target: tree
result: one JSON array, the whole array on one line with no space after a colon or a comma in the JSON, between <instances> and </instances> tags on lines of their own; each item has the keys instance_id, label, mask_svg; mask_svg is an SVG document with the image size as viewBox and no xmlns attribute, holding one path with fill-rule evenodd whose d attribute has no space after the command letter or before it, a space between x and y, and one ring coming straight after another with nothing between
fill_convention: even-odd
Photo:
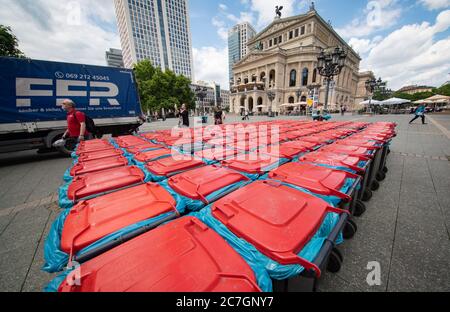
<instances>
[{"instance_id":1,"label":"tree","mask_svg":"<svg viewBox=\"0 0 450 312\"><path fill-rule=\"evenodd\" d=\"M11 28L7 26L1 25L0 26L0 56L16 57L20 57L21 58L25 57L24 53L19 50L18 47L18 41L17 37L13 34Z\"/></svg>"},{"instance_id":2,"label":"tree","mask_svg":"<svg viewBox=\"0 0 450 312\"><path fill-rule=\"evenodd\" d=\"M179 108L184 102L189 109L195 107L194 95L190 87L191 80L181 75L176 75L173 71L167 70L164 72L159 68L153 66L149 60L144 60L135 65L134 70L138 86L142 106L144 110L159 111L164 108L166 110L174 109L175 105Z\"/></svg>"},{"instance_id":3,"label":"tree","mask_svg":"<svg viewBox=\"0 0 450 312\"><path fill-rule=\"evenodd\" d=\"M450 84L446 84L448 85L445 85L441 87L434 90L433 90L435 93L436 94L447 96L450 96Z\"/></svg>"}]
</instances>

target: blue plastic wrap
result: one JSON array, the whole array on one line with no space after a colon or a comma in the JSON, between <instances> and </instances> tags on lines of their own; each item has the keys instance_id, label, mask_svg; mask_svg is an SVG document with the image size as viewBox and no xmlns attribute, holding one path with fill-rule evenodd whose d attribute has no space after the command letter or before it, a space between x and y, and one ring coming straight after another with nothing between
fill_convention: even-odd
<instances>
[{"instance_id":1,"label":"blue plastic wrap","mask_svg":"<svg viewBox=\"0 0 450 312\"><path fill-rule=\"evenodd\" d=\"M252 182L251 180L249 181L243 181L235 183L214 192L204 198L209 202L205 204L203 201L186 197L178 193L174 190L170 186L167 181L160 182L159 184L163 187L170 193L171 193L173 197L175 193L181 198L185 205L187 210L192 211L197 211L203 208L210 203L211 203L242 187Z\"/></svg>"},{"instance_id":2,"label":"blue plastic wrap","mask_svg":"<svg viewBox=\"0 0 450 312\"><path fill-rule=\"evenodd\" d=\"M67 195L69 186L70 186L71 182L68 182L60 187L58 190L58 194L59 206L61 209L69 209L73 207L74 202L69 199Z\"/></svg>"},{"instance_id":3,"label":"blue plastic wrap","mask_svg":"<svg viewBox=\"0 0 450 312\"><path fill-rule=\"evenodd\" d=\"M278 167L286 163L290 162L290 160L286 158L280 158L278 162L275 162L269 165L262 168L261 169L262 174L256 173L258 174L253 174L244 172L237 169L230 168L226 166L222 166L228 169L233 170L240 173L241 174L254 181L258 180L261 176L263 176L268 172L269 172Z\"/></svg>"},{"instance_id":4,"label":"blue plastic wrap","mask_svg":"<svg viewBox=\"0 0 450 312\"><path fill-rule=\"evenodd\" d=\"M45 286L44 291L45 292L58 292L58 290L60 286L64 281L67 277L73 270L67 270L65 271L53 279L50 283Z\"/></svg>"},{"instance_id":5,"label":"blue plastic wrap","mask_svg":"<svg viewBox=\"0 0 450 312\"><path fill-rule=\"evenodd\" d=\"M248 242L236 236L223 224L211 215L211 205L198 212L190 214L199 219L213 229L227 241L246 261L252 268L256 274L259 286L263 289L267 289L267 284L266 275L262 272L261 268L265 268L270 277L276 280L285 280L296 276L303 272L304 268L299 265L282 265L266 256L260 252L252 245ZM313 261L320 251L324 242L337 224L339 220L339 215L335 213L329 213L326 217L319 230L298 255L303 258L309 261Z\"/></svg>"},{"instance_id":6,"label":"blue plastic wrap","mask_svg":"<svg viewBox=\"0 0 450 312\"><path fill-rule=\"evenodd\" d=\"M44 255L45 263L42 269L43 270L50 273L58 272L64 269L69 260L69 255L60 249L62 232L65 221L70 212L68 208L65 212L64 210L53 223L48 236L45 242L44 249ZM123 236L150 225L157 223L166 218L173 216L174 218L179 215L171 212L153 218L136 223L110 234L90 245L84 248L77 253L76 256L80 256L87 252L100 247ZM184 212L184 207L177 202L177 206Z\"/></svg>"}]
</instances>

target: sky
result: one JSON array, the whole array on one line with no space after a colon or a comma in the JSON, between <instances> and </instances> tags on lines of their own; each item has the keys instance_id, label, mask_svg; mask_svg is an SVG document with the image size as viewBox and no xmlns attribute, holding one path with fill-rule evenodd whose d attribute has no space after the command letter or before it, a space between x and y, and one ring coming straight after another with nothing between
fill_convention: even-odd
<instances>
[{"instance_id":1,"label":"sky","mask_svg":"<svg viewBox=\"0 0 450 312\"><path fill-rule=\"evenodd\" d=\"M395 90L407 85L413 84L439 86L450 79L450 0L315 0L316 11L326 20L330 20L333 27L362 57L360 71L371 70L377 75L387 81L389 87ZM115 16L113 0L81 0L71 1L49 0L0 0L0 23L11 27L20 41L19 47L29 58L99 65L105 65L105 51L111 48L120 48L120 43ZM227 30L238 22L249 21L258 32L262 30L273 21L275 14L274 9L276 5L283 5L283 17L307 13L311 0L188 0L192 34L195 80L216 81L226 89L228 85L228 65Z\"/></svg>"}]
</instances>

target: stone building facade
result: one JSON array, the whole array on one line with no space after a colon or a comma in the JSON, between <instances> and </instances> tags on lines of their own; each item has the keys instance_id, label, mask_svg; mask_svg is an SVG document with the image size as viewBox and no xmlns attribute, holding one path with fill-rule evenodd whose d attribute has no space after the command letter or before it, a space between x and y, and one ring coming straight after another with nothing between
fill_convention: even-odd
<instances>
[{"instance_id":1,"label":"stone building facade","mask_svg":"<svg viewBox=\"0 0 450 312\"><path fill-rule=\"evenodd\" d=\"M334 88L330 90L329 109L337 109L344 104L348 109L352 109L365 98L365 94L359 94L362 90L358 87L365 76L359 74L360 57L335 31L329 24L322 19L315 9L311 8L308 13L286 18L277 18L267 27L248 43L249 54L233 67L233 84L230 91L230 110L237 113L247 110L251 112L282 112L287 103L304 103L298 106L303 107L308 95L308 87L314 84L321 84L319 91L319 106L324 104L326 84L316 69L318 54L324 49L334 48L338 46L343 47L347 52L347 59L340 75L334 78L335 82ZM269 89L275 93L275 98L271 104L267 95Z\"/></svg>"}]
</instances>

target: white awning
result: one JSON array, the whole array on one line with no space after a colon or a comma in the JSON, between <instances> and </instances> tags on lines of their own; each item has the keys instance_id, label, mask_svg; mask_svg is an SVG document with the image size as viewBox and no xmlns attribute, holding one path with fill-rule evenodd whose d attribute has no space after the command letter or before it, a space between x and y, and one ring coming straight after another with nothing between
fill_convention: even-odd
<instances>
[{"instance_id":1,"label":"white awning","mask_svg":"<svg viewBox=\"0 0 450 312\"><path fill-rule=\"evenodd\" d=\"M395 105L411 103L411 101L409 100L398 98L390 98L392 99L387 99L389 100L382 101L382 105L387 105L387 106L391 105Z\"/></svg>"},{"instance_id":2,"label":"white awning","mask_svg":"<svg viewBox=\"0 0 450 312\"><path fill-rule=\"evenodd\" d=\"M360 105L381 105L382 102L377 100L370 100L372 101L367 100L362 102L361 101Z\"/></svg>"}]
</instances>

